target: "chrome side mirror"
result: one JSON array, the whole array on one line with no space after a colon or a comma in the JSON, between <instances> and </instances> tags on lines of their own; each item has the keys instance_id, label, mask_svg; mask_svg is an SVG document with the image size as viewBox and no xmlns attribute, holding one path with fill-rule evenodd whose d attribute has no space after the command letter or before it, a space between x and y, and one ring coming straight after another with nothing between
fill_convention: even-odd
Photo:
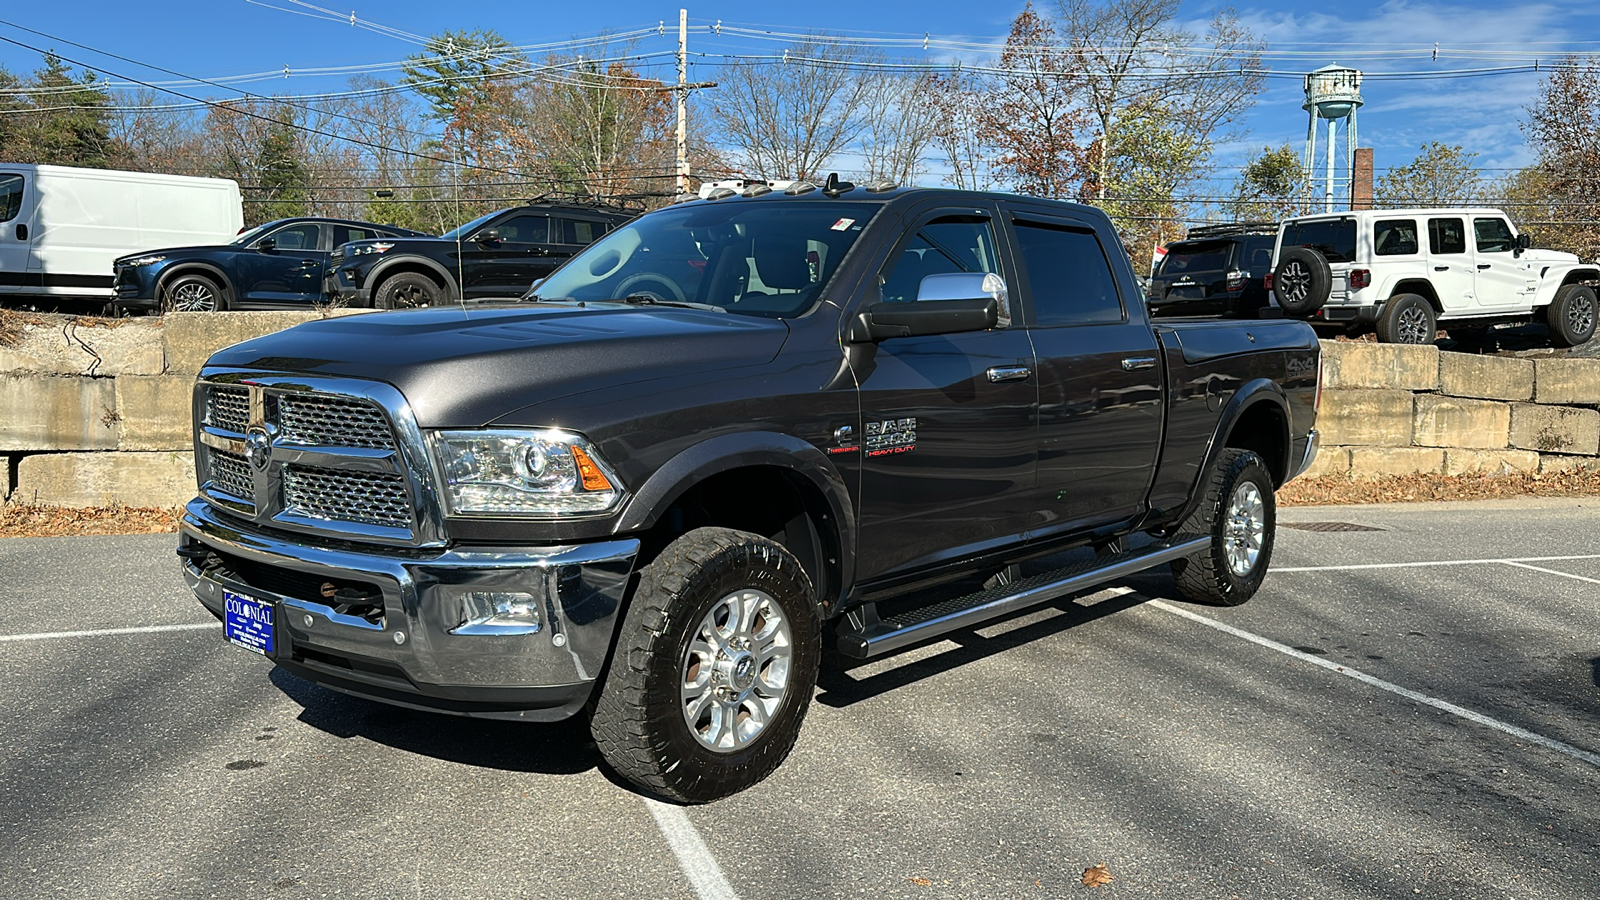
<instances>
[{"instance_id":1,"label":"chrome side mirror","mask_svg":"<svg viewBox=\"0 0 1600 900\"><path fill-rule=\"evenodd\" d=\"M917 301L994 299L998 313L997 328L1010 326L1008 289L1004 279L996 273L947 273L925 276L919 284Z\"/></svg>"}]
</instances>

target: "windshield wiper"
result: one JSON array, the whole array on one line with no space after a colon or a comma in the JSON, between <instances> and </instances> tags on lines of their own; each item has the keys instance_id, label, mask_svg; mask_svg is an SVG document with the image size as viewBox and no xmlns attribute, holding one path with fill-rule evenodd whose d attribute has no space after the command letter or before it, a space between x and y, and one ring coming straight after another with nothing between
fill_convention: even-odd
<instances>
[{"instance_id":1,"label":"windshield wiper","mask_svg":"<svg viewBox=\"0 0 1600 900\"><path fill-rule=\"evenodd\" d=\"M728 311L723 307L695 302L661 299L649 294L634 294L621 298L615 298L610 302L619 302L634 305L651 305L712 311L724 313Z\"/></svg>"}]
</instances>

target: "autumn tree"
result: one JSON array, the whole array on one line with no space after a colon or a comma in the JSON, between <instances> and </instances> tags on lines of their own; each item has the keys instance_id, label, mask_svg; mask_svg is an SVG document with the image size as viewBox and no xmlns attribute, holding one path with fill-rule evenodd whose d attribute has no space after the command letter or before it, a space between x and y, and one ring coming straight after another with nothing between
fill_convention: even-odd
<instances>
[{"instance_id":1,"label":"autumn tree","mask_svg":"<svg viewBox=\"0 0 1600 900\"><path fill-rule=\"evenodd\" d=\"M1522 127L1537 158L1536 169L1512 187L1519 188L1524 201L1541 204L1545 221L1558 224L1545 226L1541 237L1551 238L1550 247L1576 253L1585 260L1600 257L1600 68L1573 57L1554 68L1541 85L1537 97L1527 109L1529 117Z\"/></svg>"},{"instance_id":2,"label":"autumn tree","mask_svg":"<svg viewBox=\"0 0 1600 900\"><path fill-rule=\"evenodd\" d=\"M989 98L983 104L982 126L996 147L994 170L1018 192L1053 198L1075 198L1084 179L1085 149L1080 145L1079 132L1087 122L1078 101L1078 87L1070 58L1056 48L1058 38L1049 21L1037 13L1030 2L1013 22L998 64L1000 71L991 84Z\"/></svg>"},{"instance_id":3,"label":"autumn tree","mask_svg":"<svg viewBox=\"0 0 1600 900\"><path fill-rule=\"evenodd\" d=\"M1177 191L1211 148L1157 108L1131 107L1125 112L1120 129L1121 137L1110 154L1105 195L1099 202L1103 204L1136 259L1149 258L1162 235L1170 235L1181 228L1182 210ZM1100 158L1098 142L1089 148L1091 158Z\"/></svg>"},{"instance_id":4,"label":"autumn tree","mask_svg":"<svg viewBox=\"0 0 1600 900\"><path fill-rule=\"evenodd\" d=\"M1448 145L1435 141L1423 145L1417 157L1410 163L1392 168L1379 180L1374 192L1375 205L1381 208L1430 207L1448 207L1469 205L1481 199L1485 186L1482 176L1473 164L1479 154L1467 151L1461 145Z\"/></svg>"},{"instance_id":5,"label":"autumn tree","mask_svg":"<svg viewBox=\"0 0 1600 900\"><path fill-rule=\"evenodd\" d=\"M1277 148L1265 148L1246 163L1233 187L1233 200L1228 214L1238 221L1271 221L1298 214L1308 178L1300 154L1287 143Z\"/></svg>"}]
</instances>

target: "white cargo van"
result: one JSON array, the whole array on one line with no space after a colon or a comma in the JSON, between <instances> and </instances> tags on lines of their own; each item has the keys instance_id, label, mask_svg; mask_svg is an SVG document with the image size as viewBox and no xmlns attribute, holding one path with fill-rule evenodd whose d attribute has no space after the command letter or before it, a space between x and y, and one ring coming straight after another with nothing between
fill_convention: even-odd
<instances>
[{"instance_id":1,"label":"white cargo van","mask_svg":"<svg viewBox=\"0 0 1600 900\"><path fill-rule=\"evenodd\" d=\"M152 248L226 243L237 235L243 224L240 190L233 180L54 166L0 163L0 302L74 299L109 300L113 297L113 259Z\"/></svg>"}]
</instances>

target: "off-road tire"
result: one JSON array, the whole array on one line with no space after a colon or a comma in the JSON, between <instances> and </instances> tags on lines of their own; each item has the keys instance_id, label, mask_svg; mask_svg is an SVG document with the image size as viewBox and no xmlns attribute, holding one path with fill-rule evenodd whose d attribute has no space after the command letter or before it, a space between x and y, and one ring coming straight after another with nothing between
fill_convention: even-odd
<instances>
[{"instance_id":1,"label":"off-road tire","mask_svg":"<svg viewBox=\"0 0 1600 900\"><path fill-rule=\"evenodd\" d=\"M1558 347L1572 347L1588 342L1596 335L1597 307L1596 295L1593 289L1585 285L1573 284L1561 287L1557 292L1554 300L1546 309L1546 317L1551 345Z\"/></svg>"},{"instance_id":2,"label":"off-road tire","mask_svg":"<svg viewBox=\"0 0 1600 900\"><path fill-rule=\"evenodd\" d=\"M1206 549L1172 562L1171 567L1179 593L1189 601L1220 606L1237 606L1249 600L1259 588L1269 568L1275 533L1275 502L1273 482L1263 460L1253 451L1231 448L1222 451L1205 485L1201 502L1182 527L1181 533L1209 535L1211 541ZM1252 486L1260 502L1261 532L1255 558L1246 571L1240 572L1230 561L1230 543L1242 536L1236 522L1230 522L1230 506L1243 494L1247 494L1247 486Z\"/></svg>"},{"instance_id":3,"label":"off-road tire","mask_svg":"<svg viewBox=\"0 0 1600 900\"><path fill-rule=\"evenodd\" d=\"M408 309L435 305L443 295L443 291L433 280L426 276L415 272L402 272L389 277L382 282L373 296L373 307L380 309Z\"/></svg>"},{"instance_id":4,"label":"off-road tire","mask_svg":"<svg viewBox=\"0 0 1600 900\"><path fill-rule=\"evenodd\" d=\"M615 773L646 792L678 803L704 803L737 793L763 780L781 764L794 745L814 690L821 653L821 620L811 581L795 557L781 545L755 534L722 528L699 528L676 539L643 569L591 715L591 732L604 759ZM714 752L690 731L680 693L685 681L683 666L693 639L708 614L727 597L742 590L758 590L771 598L788 624L791 641L787 684L776 710L746 747Z\"/></svg>"},{"instance_id":5,"label":"off-road tire","mask_svg":"<svg viewBox=\"0 0 1600 900\"><path fill-rule=\"evenodd\" d=\"M1328 299L1332 288L1332 272L1326 259L1319 251L1304 247L1291 247L1283 250L1274 272L1273 290L1279 307L1288 315L1298 317L1308 316L1321 309Z\"/></svg>"},{"instance_id":6,"label":"off-road tire","mask_svg":"<svg viewBox=\"0 0 1600 900\"><path fill-rule=\"evenodd\" d=\"M1433 308L1425 298L1416 294L1397 294L1386 302L1376 324L1376 332L1380 342L1419 345L1433 344L1437 339L1438 326Z\"/></svg>"},{"instance_id":7,"label":"off-road tire","mask_svg":"<svg viewBox=\"0 0 1600 900\"><path fill-rule=\"evenodd\" d=\"M215 312L227 310L230 306L224 289L212 278L198 274L182 274L161 288L161 301L160 308L162 312Z\"/></svg>"}]
</instances>

